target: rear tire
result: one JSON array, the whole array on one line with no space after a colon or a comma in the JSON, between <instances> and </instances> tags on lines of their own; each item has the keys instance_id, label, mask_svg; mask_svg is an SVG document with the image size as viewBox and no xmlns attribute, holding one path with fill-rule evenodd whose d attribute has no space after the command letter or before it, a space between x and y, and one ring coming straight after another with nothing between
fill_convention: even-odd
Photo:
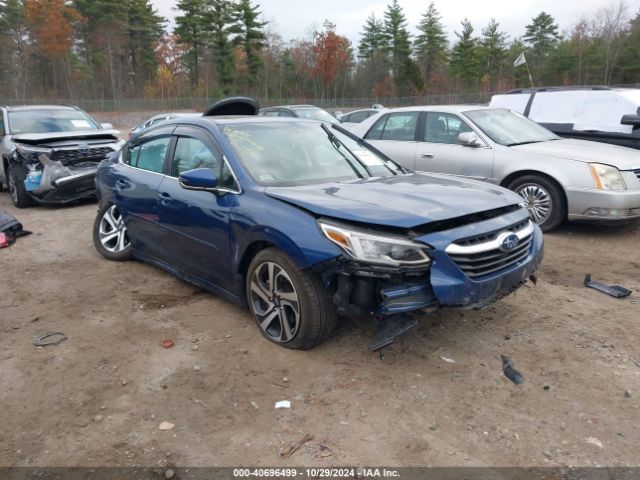
<instances>
[{"instance_id":1,"label":"rear tire","mask_svg":"<svg viewBox=\"0 0 640 480\"><path fill-rule=\"evenodd\" d=\"M508 185L509 189L514 191L524 198L530 216L534 222L538 224L543 231L549 231L557 227L566 219L567 211L566 201L561 188L556 182L540 175L525 175L517 178Z\"/></svg>"},{"instance_id":2,"label":"rear tire","mask_svg":"<svg viewBox=\"0 0 640 480\"><path fill-rule=\"evenodd\" d=\"M93 232L93 240L95 247L101 255L110 260L119 261L125 261L133 258L131 246L123 220L116 206L112 204L107 204L100 207L94 223Z\"/></svg>"},{"instance_id":3,"label":"rear tire","mask_svg":"<svg viewBox=\"0 0 640 480\"><path fill-rule=\"evenodd\" d=\"M249 266L246 278L246 294L250 310L256 321L261 332L268 340L290 349L307 350L321 343L331 335L337 323L337 314L331 296L319 277L311 272L300 270L291 258L277 248L267 248L256 255Z\"/></svg>"},{"instance_id":4,"label":"rear tire","mask_svg":"<svg viewBox=\"0 0 640 480\"><path fill-rule=\"evenodd\" d=\"M6 171L8 189L13 203L17 208L26 208L32 206L34 202L32 198L26 190L24 183L26 176L24 169L20 166L10 162L7 166L7 173Z\"/></svg>"}]
</instances>

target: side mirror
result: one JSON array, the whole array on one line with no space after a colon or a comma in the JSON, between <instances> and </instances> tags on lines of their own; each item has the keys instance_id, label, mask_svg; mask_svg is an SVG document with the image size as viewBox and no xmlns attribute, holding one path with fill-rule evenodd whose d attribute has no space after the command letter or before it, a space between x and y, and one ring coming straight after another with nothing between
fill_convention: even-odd
<instances>
[{"instance_id":1,"label":"side mirror","mask_svg":"<svg viewBox=\"0 0 640 480\"><path fill-rule=\"evenodd\" d=\"M471 147L478 147L482 146L482 143L474 132L463 132L458 135L458 141L463 145Z\"/></svg>"},{"instance_id":2,"label":"side mirror","mask_svg":"<svg viewBox=\"0 0 640 480\"><path fill-rule=\"evenodd\" d=\"M102 123L100 124L102 128L102 129L109 130L113 129L113 124L109 123Z\"/></svg>"},{"instance_id":3,"label":"side mirror","mask_svg":"<svg viewBox=\"0 0 640 480\"><path fill-rule=\"evenodd\" d=\"M196 169L190 170L183 173L179 176L179 182L182 188L189 190L212 191L217 191L217 177L213 170L208 168L198 168Z\"/></svg>"},{"instance_id":4,"label":"side mirror","mask_svg":"<svg viewBox=\"0 0 640 480\"><path fill-rule=\"evenodd\" d=\"M630 125L636 127L640 126L640 115L629 114L627 115L623 115L620 123L623 125Z\"/></svg>"}]
</instances>

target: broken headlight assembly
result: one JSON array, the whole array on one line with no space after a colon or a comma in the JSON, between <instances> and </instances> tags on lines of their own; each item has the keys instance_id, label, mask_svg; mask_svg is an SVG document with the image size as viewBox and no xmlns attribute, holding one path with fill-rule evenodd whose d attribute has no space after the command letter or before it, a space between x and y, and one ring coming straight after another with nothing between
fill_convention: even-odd
<instances>
[{"instance_id":1,"label":"broken headlight assembly","mask_svg":"<svg viewBox=\"0 0 640 480\"><path fill-rule=\"evenodd\" d=\"M589 166L595 185L598 190L625 190L627 189L621 174L617 168L609 165L595 163L591 163Z\"/></svg>"},{"instance_id":2,"label":"broken headlight assembly","mask_svg":"<svg viewBox=\"0 0 640 480\"><path fill-rule=\"evenodd\" d=\"M319 221L318 223L323 233L328 239L342 248L349 257L357 261L366 263L390 266L426 266L432 261L427 253L429 246L414 242L405 238L373 234L346 227Z\"/></svg>"},{"instance_id":3,"label":"broken headlight assembly","mask_svg":"<svg viewBox=\"0 0 640 480\"><path fill-rule=\"evenodd\" d=\"M24 159L31 162L37 162L39 155L43 154L48 155L52 153L52 149L35 146L20 144L16 144L16 149L14 152L14 158L22 157Z\"/></svg>"}]
</instances>

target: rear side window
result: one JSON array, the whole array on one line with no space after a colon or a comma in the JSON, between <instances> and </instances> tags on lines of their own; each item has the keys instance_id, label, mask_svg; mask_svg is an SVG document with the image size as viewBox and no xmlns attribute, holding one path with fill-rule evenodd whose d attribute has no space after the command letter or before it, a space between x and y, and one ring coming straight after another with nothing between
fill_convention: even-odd
<instances>
[{"instance_id":1,"label":"rear side window","mask_svg":"<svg viewBox=\"0 0 640 480\"><path fill-rule=\"evenodd\" d=\"M415 141L415 134L420 112L398 112L386 115L377 121L366 136L367 139L380 140L411 141Z\"/></svg>"},{"instance_id":2,"label":"rear side window","mask_svg":"<svg viewBox=\"0 0 640 480\"><path fill-rule=\"evenodd\" d=\"M278 116L279 111L277 110L269 110L271 111L267 111L263 112L261 116L272 117Z\"/></svg>"},{"instance_id":3,"label":"rear side window","mask_svg":"<svg viewBox=\"0 0 640 480\"><path fill-rule=\"evenodd\" d=\"M129 147L128 160L126 163L134 167L157 173L162 173L164 164L165 155L171 139L172 138L168 136L148 140L136 145Z\"/></svg>"}]
</instances>

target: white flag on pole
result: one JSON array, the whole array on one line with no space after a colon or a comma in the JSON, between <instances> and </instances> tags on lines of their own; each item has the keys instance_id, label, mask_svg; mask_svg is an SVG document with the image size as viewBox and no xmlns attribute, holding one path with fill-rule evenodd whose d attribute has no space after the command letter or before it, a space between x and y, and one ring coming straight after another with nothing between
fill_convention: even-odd
<instances>
[{"instance_id":1,"label":"white flag on pole","mask_svg":"<svg viewBox=\"0 0 640 480\"><path fill-rule=\"evenodd\" d=\"M514 62L514 67L516 67L527 63L526 61L525 54L524 52L520 54Z\"/></svg>"}]
</instances>

